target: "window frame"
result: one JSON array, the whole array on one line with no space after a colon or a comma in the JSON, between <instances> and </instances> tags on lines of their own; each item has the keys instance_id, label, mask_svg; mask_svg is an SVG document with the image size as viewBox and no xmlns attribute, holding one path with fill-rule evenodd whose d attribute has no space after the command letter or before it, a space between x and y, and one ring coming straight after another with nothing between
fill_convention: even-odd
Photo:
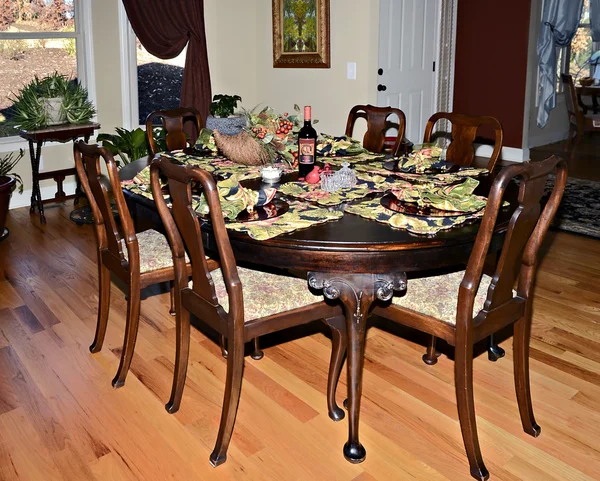
<instances>
[{"instance_id":1,"label":"window frame","mask_svg":"<svg viewBox=\"0 0 600 481\"><path fill-rule=\"evenodd\" d=\"M130 130L139 127L145 128L145 125L139 125L139 103L138 92L137 69L136 38L135 34L128 19L123 2L119 2L118 13L120 45L122 46L121 55L121 84L122 106L122 123L123 127Z\"/></svg>"},{"instance_id":2,"label":"window frame","mask_svg":"<svg viewBox=\"0 0 600 481\"><path fill-rule=\"evenodd\" d=\"M29 33L19 32L0 32L0 40L68 38L74 38L76 43L76 60L78 79L87 90L89 100L96 106L96 87L94 67L93 39L92 30L92 0L73 0L74 8L75 32L33 32ZM28 149L28 142L17 135L8 137L0 137L0 153L15 151L21 148ZM58 145L58 142L48 142L47 145Z\"/></svg>"}]
</instances>

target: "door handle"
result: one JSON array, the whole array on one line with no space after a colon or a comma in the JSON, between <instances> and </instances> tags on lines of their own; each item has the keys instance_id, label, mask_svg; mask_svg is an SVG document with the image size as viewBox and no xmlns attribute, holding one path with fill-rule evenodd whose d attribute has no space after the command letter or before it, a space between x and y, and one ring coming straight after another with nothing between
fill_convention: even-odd
<instances>
[{"instance_id":1,"label":"door handle","mask_svg":"<svg viewBox=\"0 0 600 481\"><path fill-rule=\"evenodd\" d=\"M383 73L384 73L382 68L379 68L378 71L378 75L383 75Z\"/></svg>"},{"instance_id":2,"label":"door handle","mask_svg":"<svg viewBox=\"0 0 600 481\"><path fill-rule=\"evenodd\" d=\"M380 91L384 91L388 88L384 85L380 84L377 86L377 90Z\"/></svg>"}]
</instances>

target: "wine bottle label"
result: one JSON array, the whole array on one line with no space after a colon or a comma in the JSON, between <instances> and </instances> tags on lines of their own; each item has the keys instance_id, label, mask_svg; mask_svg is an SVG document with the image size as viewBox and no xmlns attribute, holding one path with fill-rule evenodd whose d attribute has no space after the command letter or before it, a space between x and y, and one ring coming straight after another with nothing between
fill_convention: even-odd
<instances>
[{"instance_id":1,"label":"wine bottle label","mask_svg":"<svg viewBox=\"0 0 600 481\"><path fill-rule=\"evenodd\" d=\"M314 163L315 155L315 143L316 145L315 139L299 139L299 149L300 153L298 159L299 163L304 164L310 164Z\"/></svg>"}]
</instances>

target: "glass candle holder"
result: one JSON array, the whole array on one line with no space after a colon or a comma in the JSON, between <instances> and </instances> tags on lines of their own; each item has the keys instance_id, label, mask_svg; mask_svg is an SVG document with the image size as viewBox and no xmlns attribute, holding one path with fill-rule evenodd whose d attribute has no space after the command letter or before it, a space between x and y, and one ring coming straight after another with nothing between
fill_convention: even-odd
<instances>
[{"instance_id":1,"label":"glass candle holder","mask_svg":"<svg viewBox=\"0 0 600 481\"><path fill-rule=\"evenodd\" d=\"M328 192L334 192L339 189L336 176L336 172L328 170L321 172L320 176L321 182L321 190Z\"/></svg>"},{"instance_id":2,"label":"glass candle holder","mask_svg":"<svg viewBox=\"0 0 600 481\"><path fill-rule=\"evenodd\" d=\"M351 165L347 162L343 162L342 167L336 174L338 178L337 185L341 188L350 188L356 185L357 181L356 175L354 171L349 167Z\"/></svg>"}]
</instances>

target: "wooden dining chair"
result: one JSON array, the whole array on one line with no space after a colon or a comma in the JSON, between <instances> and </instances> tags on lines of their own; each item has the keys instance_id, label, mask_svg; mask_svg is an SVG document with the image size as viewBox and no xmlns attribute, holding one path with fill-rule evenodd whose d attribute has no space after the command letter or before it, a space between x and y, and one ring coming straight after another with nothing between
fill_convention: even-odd
<instances>
[{"instance_id":1,"label":"wooden dining chair","mask_svg":"<svg viewBox=\"0 0 600 481\"><path fill-rule=\"evenodd\" d=\"M195 144L190 139L184 128L187 121L191 121L197 133L204 127L205 123L197 109L191 107L189 108L179 108L167 110L157 110L150 113L146 119L146 134L149 147L149 156L151 160L160 149L152 133L155 119L159 119L165 131L165 140L167 150L176 150L185 148ZM260 343L258 338L253 340L253 350L251 357L256 360L260 359L265 355L260 348ZM223 357L227 357L226 342L222 337L220 343Z\"/></svg>"},{"instance_id":2,"label":"wooden dining chair","mask_svg":"<svg viewBox=\"0 0 600 481\"><path fill-rule=\"evenodd\" d=\"M74 144L74 156L77 173L92 210L97 243L97 252L99 287L99 303L95 338L89 350L93 353L99 352L102 348L107 326L110 304L110 276L111 272L127 285L127 314L124 340L119 367L112 384L115 388L124 385L133 355L137 335L141 300L140 290L152 284L173 281L174 277L173 263L170 246L164 235L152 229L136 234L131 216L127 207L121 187L118 169L112 154L105 148L79 141ZM101 160L105 165L120 224L120 230L111 205L106 182L102 180ZM184 267L191 275L191 265ZM214 269L215 262L210 260L210 264Z\"/></svg>"},{"instance_id":3,"label":"wooden dining chair","mask_svg":"<svg viewBox=\"0 0 600 481\"><path fill-rule=\"evenodd\" d=\"M535 437L541 432L534 418L529 383L529 347L533 286L537 268L539 250L561 200L567 178L566 160L558 155L544 160L505 167L494 180L475 243L465 271L411 280L403 297L394 297L389 305L375 307L374 313L392 321L442 338L455 347L454 377L460 426L472 476L481 481L490 477L483 461L478 440L473 393L473 345L500 329L512 324L514 329L513 346L515 387L521 420L525 432ZM494 273L490 277L483 273L485 260L491 243L498 214L502 206L504 192L513 179L519 179L518 205L512 215L504 239L500 257ZM556 170L556 178L552 192L544 208L540 208L540 200L544 194L547 178Z\"/></svg>"},{"instance_id":4,"label":"wooden dining chair","mask_svg":"<svg viewBox=\"0 0 600 481\"><path fill-rule=\"evenodd\" d=\"M367 130L363 139L363 147L372 152L379 153L388 152L393 155L397 155L401 149L402 142L404 137L406 120L404 112L398 108L388 107L378 107L371 105L356 105L349 112L345 133L346 136L352 136L356 121L361 118L365 119L367 123ZM398 131L393 144L389 145L386 139L386 132L391 128L397 128ZM395 115L399 119L393 122L390 118Z\"/></svg>"},{"instance_id":5,"label":"wooden dining chair","mask_svg":"<svg viewBox=\"0 0 600 481\"><path fill-rule=\"evenodd\" d=\"M475 156L475 142L480 126L489 125L494 129L495 137L493 150L486 168L492 173L500 156L503 143L503 129L500 123L496 118L489 116L471 116L458 113L438 112L431 116L426 125L423 143L433 143L434 127L439 120L447 120L451 125L451 136L446 153L446 160L462 166L472 166ZM423 361L430 365L435 364L440 353L436 350L437 340L433 335L429 341L426 353L423 357ZM489 341L488 356L490 360L494 361L504 356L504 351L498 346L492 335ZM495 259L492 255L487 261L489 265L494 264Z\"/></svg>"},{"instance_id":6,"label":"wooden dining chair","mask_svg":"<svg viewBox=\"0 0 600 481\"><path fill-rule=\"evenodd\" d=\"M170 210L161 194L155 195L155 201L172 246L176 277L175 301L177 325L176 335L177 343L175 370L171 397L166 407L171 414L179 409L186 377L190 340L190 311L227 339L227 376L218 437L209 461L214 467L225 462L235 420L240 394L244 361L244 344L253 338L323 318L333 330L333 348L328 384L328 393L333 393L341 367L345 345L345 318L340 304L329 304L309 290L307 280L237 267L223 217L216 185L211 174L201 169L171 163L169 159L155 158L151 165L151 183L153 192L160 192L159 174L167 177L172 205ZM210 223L222 268L211 272L206 263L201 221L192 207L191 182L200 183L210 208ZM328 396L329 416L336 420L343 419L344 413L335 403L335 398ZM187 249L192 265L192 282L188 285L184 256Z\"/></svg>"},{"instance_id":7,"label":"wooden dining chair","mask_svg":"<svg viewBox=\"0 0 600 481\"><path fill-rule=\"evenodd\" d=\"M565 146L565 152L569 153L572 158L583 137L584 134L589 132L600 131L600 126L594 126L593 122L593 118L585 115L579 106L573 80L571 75L561 74L561 80L563 87L569 120L569 133L567 138L567 142Z\"/></svg>"},{"instance_id":8,"label":"wooden dining chair","mask_svg":"<svg viewBox=\"0 0 600 481\"><path fill-rule=\"evenodd\" d=\"M153 136L153 131L155 120L159 119L165 133L166 150L173 150L183 149L189 145L193 146L195 142L195 138L190 138L188 134L190 127L186 126L187 122L192 122L194 133L196 137L199 131L205 126L205 122L198 110L191 107L152 111L146 118L146 135L151 158L161 150Z\"/></svg>"},{"instance_id":9,"label":"wooden dining chair","mask_svg":"<svg viewBox=\"0 0 600 481\"><path fill-rule=\"evenodd\" d=\"M436 123L443 119L449 121L451 125L451 138L446 151L446 160L462 166L472 166L475 156L475 148L474 144L478 132L481 126L486 125L490 125L494 130L495 135L493 151L487 165L488 170L491 172L494 168L500 156L503 144L503 129L500 122L496 118L489 116L473 116L452 112L439 112L432 115L427 122L424 135L423 143L431 143L433 136L433 130Z\"/></svg>"}]
</instances>

